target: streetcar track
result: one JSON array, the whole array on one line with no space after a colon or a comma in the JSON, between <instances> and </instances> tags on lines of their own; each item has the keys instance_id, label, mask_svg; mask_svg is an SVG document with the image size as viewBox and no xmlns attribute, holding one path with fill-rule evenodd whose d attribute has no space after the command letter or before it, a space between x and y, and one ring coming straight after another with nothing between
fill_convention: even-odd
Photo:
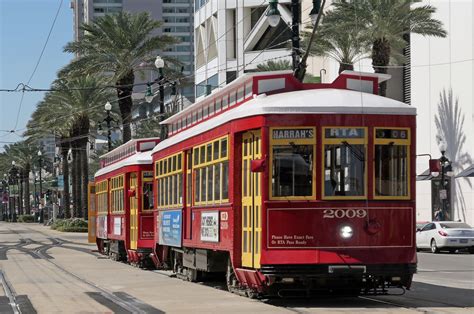
<instances>
[{"instance_id":1,"label":"streetcar track","mask_svg":"<svg viewBox=\"0 0 474 314\"><path fill-rule=\"evenodd\" d=\"M93 295L97 298L104 298L122 309L121 313L163 313L163 312L124 293L121 294L113 293L70 271L53 261L52 258L46 251L54 247L64 247L59 239L48 237L47 239L53 243L47 244L23 237L20 233L15 230L8 228L11 232L17 234L20 238L20 243L13 248L27 251L28 254L37 256L37 259L41 259L51 264L65 274L90 287L91 287L99 292L86 292L86 295ZM38 248L30 250L21 247L27 245L34 243L43 245ZM125 297L128 301L125 302L121 299ZM99 293L101 297L96 297ZM14 312L18 314L22 312ZM91 252L94 256L96 255Z\"/></svg>"},{"instance_id":2,"label":"streetcar track","mask_svg":"<svg viewBox=\"0 0 474 314\"><path fill-rule=\"evenodd\" d=\"M7 280L2 270L0 268L0 281L7 298L14 314L19 314L20 312L18 305L16 301L16 294L13 289L11 285Z\"/></svg>"}]
</instances>

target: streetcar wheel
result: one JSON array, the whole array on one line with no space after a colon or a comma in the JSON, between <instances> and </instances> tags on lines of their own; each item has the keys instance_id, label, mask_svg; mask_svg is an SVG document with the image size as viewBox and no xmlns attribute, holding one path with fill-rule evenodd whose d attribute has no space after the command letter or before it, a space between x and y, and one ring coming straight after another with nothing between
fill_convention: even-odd
<instances>
[{"instance_id":1,"label":"streetcar wheel","mask_svg":"<svg viewBox=\"0 0 474 314\"><path fill-rule=\"evenodd\" d=\"M438 253L439 253L439 248L437 246L435 239L432 239L431 242L431 252L435 254Z\"/></svg>"}]
</instances>

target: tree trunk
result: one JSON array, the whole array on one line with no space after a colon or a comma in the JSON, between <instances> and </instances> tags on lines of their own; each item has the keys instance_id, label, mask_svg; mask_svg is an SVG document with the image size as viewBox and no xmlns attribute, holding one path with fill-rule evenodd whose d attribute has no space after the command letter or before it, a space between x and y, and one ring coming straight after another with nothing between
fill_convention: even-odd
<instances>
[{"instance_id":1,"label":"tree trunk","mask_svg":"<svg viewBox=\"0 0 474 314\"><path fill-rule=\"evenodd\" d=\"M79 143L80 167L81 171L81 191L80 191L82 207L81 208L82 212L82 216L84 219L88 219L88 178L89 174L88 163L89 162L88 157L87 151L88 145L88 137L90 126L90 121L88 116L84 115L79 119L79 123L81 128L81 132Z\"/></svg>"},{"instance_id":2,"label":"tree trunk","mask_svg":"<svg viewBox=\"0 0 474 314\"><path fill-rule=\"evenodd\" d=\"M118 102L121 115L122 123L122 136L123 144L131 140L131 124L132 116L131 118L132 108L133 102L131 97L133 90L134 78L134 74L133 69L123 77L116 82L117 88Z\"/></svg>"},{"instance_id":3,"label":"tree trunk","mask_svg":"<svg viewBox=\"0 0 474 314\"><path fill-rule=\"evenodd\" d=\"M70 146L65 137L64 136L61 140L62 169L63 179L64 183L63 198L63 211L66 219L71 217L70 204L69 178L69 166L67 158L68 158L68 151Z\"/></svg>"},{"instance_id":4,"label":"tree trunk","mask_svg":"<svg viewBox=\"0 0 474 314\"><path fill-rule=\"evenodd\" d=\"M345 70L349 70L353 71L354 69L354 68L353 64L341 63L339 64L339 68L338 72L339 74L343 72Z\"/></svg>"},{"instance_id":5,"label":"tree trunk","mask_svg":"<svg viewBox=\"0 0 474 314\"><path fill-rule=\"evenodd\" d=\"M80 155L81 169L81 176L82 182L81 193L82 211L83 217L84 219L88 219L88 181L89 183L88 176L88 165L87 146L87 142L86 140L85 144L81 145Z\"/></svg>"},{"instance_id":6,"label":"tree trunk","mask_svg":"<svg viewBox=\"0 0 474 314\"><path fill-rule=\"evenodd\" d=\"M372 63L375 73L380 73L387 74L387 66L389 65L391 50L390 43L385 38L376 39L373 43L372 52ZM387 82L385 81L380 84L379 89L379 96L386 96Z\"/></svg>"},{"instance_id":7,"label":"tree trunk","mask_svg":"<svg viewBox=\"0 0 474 314\"><path fill-rule=\"evenodd\" d=\"M81 172L80 163L79 146L76 139L71 142L72 148L72 154L73 158L72 165L72 186L73 208L73 217L82 217L81 213L82 205L80 194L81 190Z\"/></svg>"}]
</instances>

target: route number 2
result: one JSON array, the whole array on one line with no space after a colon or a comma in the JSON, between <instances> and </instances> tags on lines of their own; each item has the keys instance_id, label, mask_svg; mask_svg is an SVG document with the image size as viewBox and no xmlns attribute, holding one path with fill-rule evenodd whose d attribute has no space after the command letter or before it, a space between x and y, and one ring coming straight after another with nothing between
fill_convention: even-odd
<instances>
[{"instance_id":1,"label":"route number 2","mask_svg":"<svg viewBox=\"0 0 474 314\"><path fill-rule=\"evenodd\" d=\"M364 209L325 209L323 213L324 213L323 218L363 218L367 216L367 211Z\"/></svg>"}]
</instances>

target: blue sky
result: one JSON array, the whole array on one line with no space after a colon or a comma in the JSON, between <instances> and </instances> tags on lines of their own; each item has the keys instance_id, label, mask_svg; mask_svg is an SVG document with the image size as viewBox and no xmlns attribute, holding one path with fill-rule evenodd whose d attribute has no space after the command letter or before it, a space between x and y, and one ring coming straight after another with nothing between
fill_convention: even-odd
<instances>
[{"instance_id":1,"label":"blue sky","mask_svg":"<svg viewBox=\"0 0 474 314\"><path fill-rule=\"evenodd\" d=\"M33 71L47 37L61 0L0 0L0 89L13 89L21 82L26 83ZM35 88L49 88L51 83L56 77L56 72L69 62L72 58L72 54L67 54L62 51L65 44L73 39L73 24L72 11L69 0L62 0L62 6L40 63L29 85ZM5 143L21 140L21 135L37 104L42 98L44 94L39 92L26 92L24 98L16 128L18 135L0 131L0 152ZM21 98L21 93L12 93L0 92L0 130L10 130L14 128Z\"/></svg>"}]
</instances>

